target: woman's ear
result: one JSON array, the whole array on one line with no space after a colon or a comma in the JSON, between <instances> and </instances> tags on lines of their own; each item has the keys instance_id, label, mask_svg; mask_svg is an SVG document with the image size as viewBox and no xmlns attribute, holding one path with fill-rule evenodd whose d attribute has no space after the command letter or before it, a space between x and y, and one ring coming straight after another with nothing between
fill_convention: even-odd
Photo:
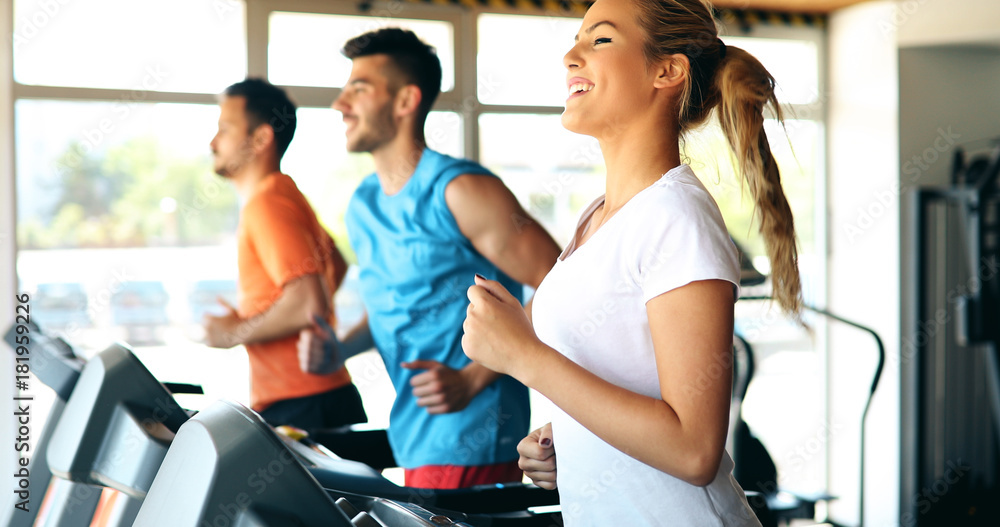
<instances>
[{"instance_id":1,"label":"woman's ear","mask_svg":"<svg viewBox=\"0 0 1000 527\"><path fill-rule=\"evenodd\" d=\"M663 60L658 66L657 75L654 81L654 87L659 88L671 88L681 86L687 78L690 70L690 63L688 57L683 54L674 54Z\"/></svg>"},{"instance_id":2,"label":"woman's ear","mask_svg":"<svg viewBox=\"0 0 1000 527\"><path fill-rule=\"evenodd\" d=\"M422 100L422 93L418 86L411 84L407 84L400 88L397 93L395 99L395 111L397 116L402 116L411 114L417 111Z\"/></svg>"}]
</instances>

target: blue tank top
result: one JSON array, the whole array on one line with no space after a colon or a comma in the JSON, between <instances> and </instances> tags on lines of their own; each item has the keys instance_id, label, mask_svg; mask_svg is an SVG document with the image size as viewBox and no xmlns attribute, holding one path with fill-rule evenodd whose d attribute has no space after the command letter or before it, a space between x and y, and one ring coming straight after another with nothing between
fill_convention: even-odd
<instances>
[{"instance_id":1,"label":"blue tank top","mask_svg":"<svg viewBox=\"0 0 1000 527\"><path fill-rule=\"evenodd\" d=\"M397 393L390 415L389 439L399 466L406 468L434 465L476 466L517 460L516 444L528 433L529 408L527 388L512 378L505 375L480 392L463 411L433 416L417 405L409 380L422 371L401 368L399 363L417 360L435 360L457 370L471 363L462 350L461 341L468 302L467 288L474 283L474 273L499 281L518 298L522 298L524 288L477 252L460 230L445 200L445 188L450 181L462 174L493 175L475 162L457 159L425 149L412 177L396 195L385 195L375 173L364 179L349 202L345 223L360 269L360 293L368 313L371 333Z\"/></svg>"}]
</instances>

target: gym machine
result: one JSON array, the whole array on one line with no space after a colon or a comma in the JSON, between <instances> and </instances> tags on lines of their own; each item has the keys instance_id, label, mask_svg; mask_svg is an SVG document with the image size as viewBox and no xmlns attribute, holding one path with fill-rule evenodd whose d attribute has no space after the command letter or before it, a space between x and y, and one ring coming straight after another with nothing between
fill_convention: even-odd
<instances>
[{"instance_id":1,"label":"gym machine","mask_svg":"<svg viewBox=\"0 0 1000 527\"><path fill-rule=\"evenodd\" d=\"M901 353L903 398L903 483L901 511L906 524L919 527L926 525L1000 525L1000 400L1000 280L997 276L1000 246L1000 139L963 144L955 148L949 187L920 187L909 192L907 224L912 225L909 256L904 255L904 290L913 300L903 304L903 329Z\"/></svg>"},{"instance_id":2,"label":"gym machine","mask_svg":"<svg viewBox=\"0 0 1000 527\"><path fill-rule=\"evenodd\" d=\"M46 423L31 451L28 473L29 486L25 495L31 497L30 506L25 510L7 507L0 514L0 525L8 527L31 527L40 516L40 505L45 497L46 508L41 517L45 519L38 525L55 525L67 527L88 527L97 507L101 492L95 487L53 478L45 453L56 426L64 412L66 403L76 384L85 361L76 354L71 346L60 338L47 335L34 323L29 323L30 341L30 361L31 371L39 381L48 386L55 392L55 400L48 413ZM11 326L4 338L13 352L17 347L15 327Z\"/></svg>"},{"instance_id":3,"label":"gym machine","mask_svg":"<svg viewBox=\"0 0 1000 527\"><path fill-rule=\"evenodd\" d=\"M488 490L480 488L452 490L410 489L394 485L373 469L359 462L340 459L319 445L307 445L278 435L253 412L235 402L217 401L182 426L168 452L137 517L137 524L153 527L222 526L258 527L284 525L316 526L413 527L453 526L458 527L548 527L557 525L557 513L524 511L470 513L441 509L442 496L451 496L456 504L464 501L461 497ZM327 487L331 482L339 488Z\"/></svg>"},{"instance_id":4,"label":"gym machine","mask_svg":"<svg viewBox=\"0 0 1000 527\"><path fill-rule=\"evenodd\" d=\"M47 459L52 474L88 488L109 487L123 493L114 504L110 525L132 525L167 452L182 424L189 419L188 413L177 404L170 390L160 383L124 345L115 344L97 354L81 368L77 358L78 378L63 410L49 436ZM523 510L526 506L554 504L557 500L557 493L522 484L481 486L477 488L452 490L410 489L396 486L367 465L341 459L318 445L311 450L287 439L291 451L296 453L294 465L301 467L306 462L312 475L307 480L319 491L323 490L316 478L353 496L358 505L381 510L389 505L375 505L375 498L396 498L395 502L414 502L402 508L416 511L414 503L440 503L477 511L491 522L482 525L516 525L526 527L541 524L530 520L548 517ZM88 526L97 501L86 512L78 505L72 512L73 521ZM249 419L255 419L261 433L275 441L278 436L251 411L243 408ZM235 432L223 428L219 437L232 437ZM248 459L249 452L236 454L236 462ZM227 481L224 472L212 477L218 482ZM307 496L306 491L296 490L294 496ZM299 511L301 506L293 502L294 510ZM494 517L507 523L496 524ZM89 492L96 499L101 493ZM51 523L59 526L71 523Z\"/></svg>"},{"instance_id":5,"label":"gym machine","mask_svg":"<svg viewBox=\"0 0 1000 527\"><path fill-rule=\"evenodd\" d=\"M733 475L744 489L758 489L762 491L759 496L748 496L752 507L762 507L753 500L765 501L768 514L777 522L789 523L794 519L813 519L815 515L815 503L835 500L835 496L823 492L810 495L796 494L779 489L777 469L771 456L763 444L754 435L740 413L742 403L755 372L755 358L751 344L737 333L734 340L733 414L730 421L730 437L728 442L735 464ZM877 360L860 420L859 491L859 527L864 526L865 498L865 453L867 417L885 366L886 356L884 342L874 329L821 308L803 303L803 310L862 332L872 337L877 355ZM745 255L743 249L737 244L741 257L741 287L761 285L766 282L767 277L759 272ZM741 295L740 301L774 301L770 296ZM823 523L832 526L838 525L827 518Z\"/></svg>"},{"instance_id":6,"label":"gym machine","mask_svg":"<svg viewBox=\"0 0 1000 527\"><path fill-rule=\"evenodd\" d=\"M6 511L3 525L20 527L34 525L70 527L91 525L105 486L124 493L113 498L107 525L132 525L138 506L165 452L165 442L127 425L141 421L144 427L153 422L142 418L145 400L163 401L150 411L155 415L170 416L167 422L176 429L178 415L186 421L186 415L173 400L171 393L201 393L200 387L175 383L159 384L131 352L116 344L90 361L84 361L64 339L47 335L36 323L28 326L31 336L30 357L31 371L39 381L53 389L56 397L27 468L30 474L28 492L45 507L34 506L25 511L10 509ZM15 332L13 326L5 337L15 350ZM151 431L162 432L150 426Z\"/></svg>"}]
</instances>

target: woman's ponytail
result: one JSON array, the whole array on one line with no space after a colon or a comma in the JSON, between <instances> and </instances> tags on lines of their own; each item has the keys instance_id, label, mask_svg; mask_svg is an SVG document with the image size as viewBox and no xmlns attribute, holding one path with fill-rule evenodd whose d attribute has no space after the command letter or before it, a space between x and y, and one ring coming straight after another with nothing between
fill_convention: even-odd
<instances>
[{"instance_id":1,"label":"woman's ponytail","mask_svg":"<svg viewBox=\"0 0 1000 527\"><path fill-rule=\"evenodd\" d=\"M737 167L748 187L755 204L755 211L771 265L772 294L782 308L796 315L801 309L801 286L797 262L797 251L793 217L790 207L782 189L779 171L764 130L764 109L769 103L780 123L781 111L774 92L774 79L757 59L740 47L727 46L715 78L719 99L717 110L722 129L736 157Z\"/></svg>"},{"instance_id":2,"label":"woman's ponytail","mask_svg":"<svg viewBox=\"0 0 1000 527\"><path fill-rule=\"evenodd\" d=\"M717 111L724 133L736 156L738 169L750 190L771 265L773 296L782 308L794 315L798 315L802 303L793 217L780 183L780 175L765 134L763 110L769 103L781 122L781 112L774 91L774 79L757 59L743 49L726 45L719 39L711 9L701 0L634 0L638 9L638 21L646 34L644 53L650 63L679 53L688 57L690 68L687 82L678 102L678 132L682 134L696 128L709 118L713 110Z\"/></svg>"}]
</instances>

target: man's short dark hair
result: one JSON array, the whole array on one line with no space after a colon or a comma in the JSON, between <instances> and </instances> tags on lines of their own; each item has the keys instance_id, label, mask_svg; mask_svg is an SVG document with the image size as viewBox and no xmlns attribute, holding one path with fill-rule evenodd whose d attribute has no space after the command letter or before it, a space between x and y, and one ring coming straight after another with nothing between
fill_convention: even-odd
<instances>
[{"instance_id":1,"label":"man's short dark hair","mask_svg":"<svg viewBox=\"0 0 1000 527\"><path fill-rule=\"evenodd\" d=\"M249 78L229 86L224 92L225 97L243 97L247 103L245 110L250 132L263 124L269 124L273 130L278 159L281 159L293 138L297 123L296 112L296 106L289 98L284 90L260 78Z\"/></svg>"},{"instance_id":2,"label":"man's short dark hair","mask_svg":"<svg viewBox=\"0 0 1000 527\"><path fill-rule=\"evenodd\" d=\"M442 77L441 64L434 47L423 42L411 31L398 28L384 28L363 34L348 41L342 50L343 55L351 59L378 54L387 54L406 84L414 84L420 89L422 97L419 109L422 117L426 117L440 92Z\"/></svg>"}]
</instances>

